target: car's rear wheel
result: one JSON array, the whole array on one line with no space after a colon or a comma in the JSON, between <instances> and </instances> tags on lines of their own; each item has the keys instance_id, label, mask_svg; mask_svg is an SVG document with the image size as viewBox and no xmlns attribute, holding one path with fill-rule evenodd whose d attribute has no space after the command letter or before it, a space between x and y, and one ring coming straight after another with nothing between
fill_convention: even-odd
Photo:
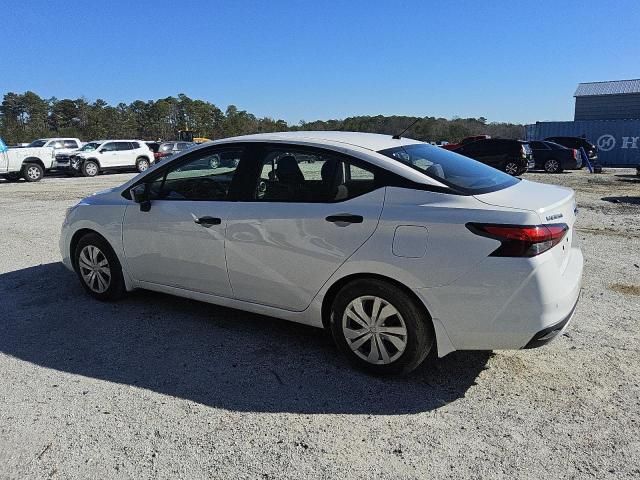
<instances>
[{"instance_id":1,"label":"car's rear wheel","mask_svg":"<svg viewBox=\"0 0 640 480\"><path fill-rule=\"evenodd\" d=\"M28 182L38 182L43 178L44 174L44 170L42 166L36 163L28 163L23 166L22 171L22 177Z\"/></svg>"},{"instance_id":2,"label":"car's rear wheel","mask_svg":"<svg viewBox=\"0 0 640 480\"><path fill-rule=\"evenodd\" d=\"M105 239L96 233L89 233L82 237L76 247L74 254L74 265L79 278L86 291L92 296L102 301L116 300L124 294L124 281L121 266L116 255L111 247Z\"/></svg>"},{"instance_id":3,"label":"car's rear wheel","mask_svg":"<svg viewBox=\"0 0 640 480\"><path fill-rule=\"evenodd\" d=\"M559 161L555 159L549 159L545 161L544 166L544 170L548 173L558 173L562 171L562 169Z\"/></svg>"},{"instance_id":4,"label":"car's rear wheel","mask_svg":"<svg viewBox=\"0 0 640 480\"><path fill-rule=\"evenodd\" d=\"M333 337L338 347L356 366L376 374L405 374L410 372L422 363L431 349L434 337L430 319L423 307L401 289L389 282L376 279L359 279L348 284L341 289L336 296L331 309L330 324Z\"/></svg>"},{"instance_id":5,"label":"car's rear wheel","mask_svg":"<svg viewBox=\"0 0 640 480\"><path fill-rule=\"evenodd\" d=\"M513 176L517 176L520 173L521 167L517 162L512 161L508 161L505 165L504 167L504 171L508 174Z\"/></svg>"},{"instance_id":6,"label":"car's rear wheel","mask_svg":"<svg viewBox=\"0 0 640 480\"><path fill-rule=\"evenodd\" d=\"M99 168L98 163L92 160L86 160L82 165L81 169L84 176L87 177L95 177L99 172Z\"/></svg>"},{"instance_id":7,"label":"car's rear wheel","mask_svg":"<svg viewBox=\"0 0 640 480\"><path fill-rule=\"evenodd\" d=\"M150 164L148 160L144 158L139 158L136 162L136 170L141 173L145 171L149 168Z\"/></svg>"}]
</instances>

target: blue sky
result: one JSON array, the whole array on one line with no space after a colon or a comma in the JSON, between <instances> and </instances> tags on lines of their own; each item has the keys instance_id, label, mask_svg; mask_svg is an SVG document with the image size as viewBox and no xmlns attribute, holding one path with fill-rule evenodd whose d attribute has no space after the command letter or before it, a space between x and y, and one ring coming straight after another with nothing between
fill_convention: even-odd
<instances>
[{"instance_id":1,"label":"blue sky","mask_svg":"<svg viewBox=\"0 0 640 480\"><path fill-rule=\"evenodd\" d=\"M451 117L485 117L492 121L572 120L574 89L580 81L640 78L640 4L639 0L577 1L520 0L502 1L300 1L112 0L105 2L14 1L4 0L0 8L0 93L31 90L45 97L103 99L110 103L154 99L180 93L209 101L224 109L232 103L257 115L284 119L291 123L364 114L396 114Z\"/></svg>"}]
</instances>

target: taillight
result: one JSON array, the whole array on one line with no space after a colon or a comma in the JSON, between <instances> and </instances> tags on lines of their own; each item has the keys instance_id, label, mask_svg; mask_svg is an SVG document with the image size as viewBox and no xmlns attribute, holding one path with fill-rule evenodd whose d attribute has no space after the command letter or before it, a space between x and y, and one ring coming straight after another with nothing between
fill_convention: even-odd
<instances>
[{"instance_id":1,"label":"taillight","mask_svg":"<svg viewBox=\"0 0 640 480\"><path fill-rule=\"evenodd\" d=\"M542 254L561 242L569 228L566 224L554 224L527 226L496 224L466 223L466 227L472 232L478 235L498 240L502 244L489 256L508 257L532 257Z\"/></svg>"},{"instance_id":2,"label":"taillight","mask_svg":"<svg viewBox=\"0 0 640 480\"><path fill-rule=\"evenodd\" d=\"M573 156L575 160L578 160L579 156L579 151L577 149L573 149Z\"/></svg>"}]
</instances>

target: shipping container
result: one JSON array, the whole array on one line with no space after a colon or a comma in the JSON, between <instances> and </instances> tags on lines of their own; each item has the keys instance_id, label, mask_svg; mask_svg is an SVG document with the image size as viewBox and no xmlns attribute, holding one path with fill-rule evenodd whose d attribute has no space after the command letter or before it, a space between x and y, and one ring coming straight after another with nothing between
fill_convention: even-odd
<instances>
[{"instance_id":1,"label":"shipping container","mask_svg":"<svg viewBox=\"0 0 640 480\"><path fill-rule=\"evenodd\" d=\"M566 136L583 137L598 147L598 161L601 165L611 167L640 167L640 119L636 120L597 120L550 122L539 122L525 126L526 140L540 140L553 136Z\"/></svg>"}]
</instances>

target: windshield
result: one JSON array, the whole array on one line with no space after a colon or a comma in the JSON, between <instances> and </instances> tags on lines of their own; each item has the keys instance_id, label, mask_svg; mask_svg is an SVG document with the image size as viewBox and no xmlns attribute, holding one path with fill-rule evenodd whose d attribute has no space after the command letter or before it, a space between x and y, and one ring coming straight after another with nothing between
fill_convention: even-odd
<instances>
[{"instance_id":1,"label":"windshield","mask_svg":"<svg viewBox=\"0 0 640 480\"><path fill-rule=\"evenodd\" d=\"M43 147L47 142L47 140L35 140L28 145L28 147Z\"/></svg>"},{"instance_id":2,"label":"windshield","mask_svg":"<svg viewBox=\"0 0 640 480\"><path fill-rule=\"evenodd\" d=\"M89 142L80 149L79 151L92 151L98 148L100 144L99 142Z\"/></svg>"},{"instance_id":3,"label":"windshield","mask_svg":"<svg viewBox=\"0 0 640 480\"><path fill-rule=\"evenodd\" d=\"M439 181L444 184L468 194L477 194L486 193L502 189L516 184L519 180L503 172L472 159L445 149L421 143L396 147L380 151L381 154L410 166L430 177Z\"/></svg>"}]
</instances>

